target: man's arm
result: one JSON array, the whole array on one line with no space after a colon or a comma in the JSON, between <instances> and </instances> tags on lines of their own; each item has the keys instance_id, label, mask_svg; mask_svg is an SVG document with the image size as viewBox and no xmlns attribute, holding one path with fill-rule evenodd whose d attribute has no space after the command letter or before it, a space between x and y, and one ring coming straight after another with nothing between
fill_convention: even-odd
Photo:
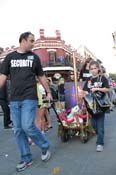
<instances>
[{"instance_id":1,"label":"man's arm","mask_svg":"<svg viewBox=\"0 0 116 175\"><path fill-rule=\"evenodd\" d=\"M41 76L38 77L40 82L43 86L45 90L47 93L51 92L49 86L47 82L47 77L46 79L45 75Z\"/></svg>"},{"instance_id":2,"label":"man's arm","mask_svg":"<svg viewBox=\"0 0 116 175\"><path fill-rule=\"evenodd\" d=\"M3 74L0 74L0 86L1 88L4 84L7 78L7 76Z\"/></svg>"}]
</instances>

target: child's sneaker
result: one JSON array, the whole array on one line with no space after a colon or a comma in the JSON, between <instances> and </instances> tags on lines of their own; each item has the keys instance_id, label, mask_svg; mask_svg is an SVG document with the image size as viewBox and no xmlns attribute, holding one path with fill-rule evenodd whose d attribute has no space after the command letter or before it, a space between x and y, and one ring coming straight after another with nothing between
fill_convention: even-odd
<instances>
[{"instance_id":1,"label":"child's sneaker","mask_svg":"<svg viewBox=\"0 0 116 175\"><path fill-rule=\"evenodd\" d=\"M96 151L98 152L102 152L104 148L103 145L97 145Z\"/></svg>"},{"instance_id":2,"label":"child's sneaker","mask_svg":"<svg viewBox=\"0 0 116 175\"><path fill-rule=\"evenodd\" d=\"M27 167L32 165L33 161L27 162L21 161L18 165L17 163L16 170L19 172L25 170Z\"/></svg>"},{"instance_id":3,"label":"child's sneaker","mask_svg":"<svg viewBox=\"0 0 116 175\"><path fill-rule=\"evenodd\" d=\"M41 160L46 162L47 161L51 158L51 153L48 149L46 152L42 152L41 156Z\"/></svg>"}]
</instances>

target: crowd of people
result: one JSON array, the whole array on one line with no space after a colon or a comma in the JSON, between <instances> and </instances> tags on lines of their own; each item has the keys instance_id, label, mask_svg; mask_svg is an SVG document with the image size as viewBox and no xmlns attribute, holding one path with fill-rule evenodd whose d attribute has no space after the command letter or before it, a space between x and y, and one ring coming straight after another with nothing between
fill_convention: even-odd
<instances>
[{"instance_id":1,"label":"crowd of people","mask_svg":"<svg viewBox=\"0 0 116 175\"><path fill-rule=\"evenodd\" d=\"M41 64L40 59L36 54L32 52L32 47L33 49L35 39L33 34L30 32L25 32L20 35L19 40L19 48L15 51L7 55L2 64L0 72L0 104L3 110L4 116L4 128L7 129L11 128L13 126L17 144L20 152L21 160L16 166L17 171L21 171L30 166L33 162L32 154L30 148L30 144L32 143L38 146L41 150L41 160L45 162L51 158L50 143L46 137L45 132L53 127L49 109L51 101L55 100L55 106L58 113L65 111L65 81L63 77L61 77L57 80L57 84L53 83L52 79L46 77L43 71ZM109 91L109 86L108 79L104 76L102 76L101 81L99 78L101 74L100 67L98 63L90 58L87 59L80 72L79 81L82 82L82 88L85 96L91 92L99 91L105 93ZM97 135L97 140L96 144L97 146L96 151L103 152L104 144L104 126L105 112L97 115L91 115L91 123ZM6 95L8 94L6 84L8 79L10 79L10 103Z\"/></svg>"}]
</instances>

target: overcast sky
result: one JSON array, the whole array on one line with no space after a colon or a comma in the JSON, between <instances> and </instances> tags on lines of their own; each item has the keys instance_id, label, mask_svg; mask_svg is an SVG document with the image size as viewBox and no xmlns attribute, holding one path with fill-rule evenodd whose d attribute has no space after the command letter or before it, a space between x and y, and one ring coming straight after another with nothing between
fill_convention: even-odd
<instances>
[{"instance_id":1,"label":"overcast sky","mask_svg":"<svg viewBox=\"0 0 116 175\"><path fill-rule=\"evenodd\" d=\"M66 44L71 44L74 48L78 48L81 45L85 45L88 49L94 53L96 57L103 61L104 65L108 72L116 73L116 56L114 56L113 43L112 33L116 30L116 0L0 0L0 15L1 19L0 32L0 46L5 48L13 45L18 46L18 40L19 36L22 32L29 31L33 32L35 34L36 40L39 36L39 29L45 29L45 35L50 36L55 36L55 30L59 29L61 32L62 39L66 41Z\"/></svg>"}]
</instances>

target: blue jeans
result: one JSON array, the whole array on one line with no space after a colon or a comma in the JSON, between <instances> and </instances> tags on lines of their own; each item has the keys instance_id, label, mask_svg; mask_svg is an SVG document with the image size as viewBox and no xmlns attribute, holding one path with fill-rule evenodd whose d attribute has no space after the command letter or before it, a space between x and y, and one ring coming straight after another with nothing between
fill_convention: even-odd
<instances>
[{"instance_id":1,"label":"blue jeans","mask_svg":"<svg viewBox=\"0 0 116 175\"><path fill-rule=\"evenodd\" d=\"M42 134L40 130L36 128L35 123L35 119L37 106L38 104L37 100L26 100L22 101L14 101L10 102L10 107L12 115L12 119L14 128L14 131L17 143L19 147L21 154L21 161L25 161L27 162L32 160L32 155L30 151L30 147L28 141L28 137L30 137L37 146L41 148L42 151L46 151L49 147L49 143L46 137Z\"/></svg>"},{"instance_id":2,"label":"blue jeans","mask_svg":"<svg viewBox=\"0 0 116 175\"><path fill-rule=\"evenodd\" d=\"M97 136L97 140L96 144L99 145L104 145L104 125L105 113L101 114L97 115L99 116L92 116L91 118L91 122L92 126L96 132Z\"/></svg>"}]
</instances>

